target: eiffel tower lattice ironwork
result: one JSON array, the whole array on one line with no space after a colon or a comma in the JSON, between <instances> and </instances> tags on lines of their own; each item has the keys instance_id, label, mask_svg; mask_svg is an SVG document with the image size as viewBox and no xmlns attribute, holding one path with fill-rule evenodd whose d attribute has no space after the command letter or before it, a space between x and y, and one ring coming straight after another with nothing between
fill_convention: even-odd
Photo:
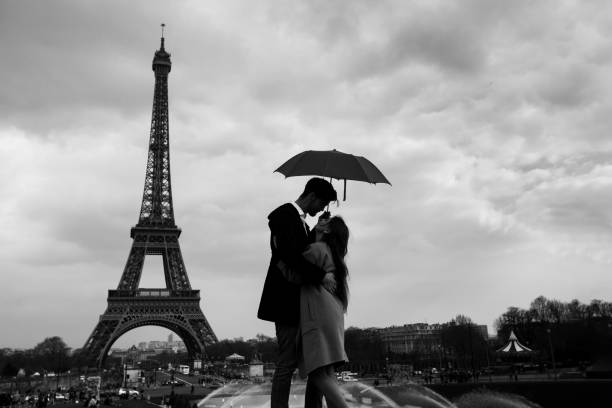
<instances>
[{"instance_id":1,"label":"eiffel tower lattice ironwork","mask_svg":"<svg viewBox=\"0 0 612 408\"><path fill-rule=\"evenodd\" d=\"M189 354L194 358L202 358L207 345L218 341L201 309L199 291L191 288L178 241L181 231L175 224L172 200L170 170L168 107L168 75L171 69L170 55L164 48L164 39L162 34L160 49L155 52L152 67L155 74L155 83L150 138L142 203L138 224L131 229L132 246L117 290L108 290L108 306L82 349L90 361L101 367L113 343L125 333L135 328L148 325L162 326L175 332L184 342ZM147 289L138 288L146 254L162 256L166 288Z\"/></svg>"}]
</instances>

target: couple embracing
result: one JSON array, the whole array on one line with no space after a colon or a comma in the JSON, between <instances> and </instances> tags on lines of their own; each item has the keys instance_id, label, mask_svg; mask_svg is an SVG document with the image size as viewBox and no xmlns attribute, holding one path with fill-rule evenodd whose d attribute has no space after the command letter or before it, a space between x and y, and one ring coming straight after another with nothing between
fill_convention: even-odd
<instances>
[{"instance_id":1,"label":"couple embracing","mask_svg":"<svg viewBox=\"0 0 612 408\"><path fill-rule=\"evenodd\" d=\"M272 254L257 315L260 319L274 322L278 344L278 359L272 382L271 408L287 408L293 372L298 368L300 376L307 379L305 395L305 408L321 408L323 395L329 408L347 408L336 378L335 368L348 360L344 348L344 315L348 303L347 268L344 260L347 250L349 231L342 218L323 213L312 231L305 221L306 215L316 216L332 201L337 201L337 194L330 182L320 178L312 178L307 183L303 192L295 202L284 204L274 210L268 217L271 234L270 243Z\"/></svg>"}]
</instances>

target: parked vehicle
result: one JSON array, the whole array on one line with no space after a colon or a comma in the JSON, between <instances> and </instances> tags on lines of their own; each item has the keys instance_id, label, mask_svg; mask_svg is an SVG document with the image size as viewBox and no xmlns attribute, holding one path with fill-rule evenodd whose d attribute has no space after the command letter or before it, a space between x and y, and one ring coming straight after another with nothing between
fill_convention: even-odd
<instances>
[{"instance_id":1,"label":"parked vehicle","mask_svg":"<svg viewBox=\"0 0 612 408\"><path fill-rule=\"evenodd\" d=\"M38 401L38 395L34 394L30 395L28 395L25 397L25 401L29 403L33 403Z\"/></svg>"},{"instance_id":2,"label":"parked vehicle","mask_svg":"<svg viewBox=\"0 0 612 408\"><path fill-rule=\"evenodd\" d=\"M164 382L163 381L162 385L174 385L175 387L178 386L184 386L185 384L184 382L176 380L168 380Z\"/></svg>"},{"instance_id":3,"label":"parked vehicle","mask_svg":"<svg viewBox=\"0 0 612 408\"><path fill-rule=\"evenodd\" d=\"M121 388L118 390L118 394L120 397L127 398L137 398L140 396L140 392L134 389Z\"/></svg>"},{"instance_id":4,"label":"parked vehicle","mask_svg":"<svg viewBox=\"0 0 612 408\"><path fill-rule=\"evenodd\" d=\"M337 374L337 378L339 381L346 382L354 382L359 380L353 376L358 375L349 371L348 371L343 371Z\"/></svg>"}]
</instances>

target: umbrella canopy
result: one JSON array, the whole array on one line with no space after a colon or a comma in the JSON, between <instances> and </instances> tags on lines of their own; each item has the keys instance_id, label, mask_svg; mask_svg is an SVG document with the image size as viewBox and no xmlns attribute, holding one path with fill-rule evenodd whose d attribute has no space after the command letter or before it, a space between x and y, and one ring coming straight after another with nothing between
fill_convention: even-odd
<instances>
[{"instance_id":1,"label":"umbrella canopy","mask_svg":"<svg viewBox=\"0 0 612 408\"><path fill-rule=\"evenodd\" d=\"M388 180L376 166L364 157L341 152L334 149L326 151L317 151L311 150L305 151L294 156L274 171L281 173L286 177L301 176L317 176L326 177L344 180L344 198L346 201L346 180L352 180L366 182L374 184L381 183L391 184Z\"/></svg>"}]
</instances>

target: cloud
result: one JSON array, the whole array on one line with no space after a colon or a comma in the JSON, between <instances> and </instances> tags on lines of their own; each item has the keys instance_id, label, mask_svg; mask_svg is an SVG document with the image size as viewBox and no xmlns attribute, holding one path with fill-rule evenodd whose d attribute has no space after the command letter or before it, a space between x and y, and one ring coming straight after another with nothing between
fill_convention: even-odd
<instances>
[{"instance_id":1,"label":"cloud","mask_svg":"<svg viewBox=\"0 0 612 408\"><path fill-rule=\"evenodd\" d=\"M13 329L4 340L8 346L38 342L18 322L32 321L40 328L35 335L57 335L59 327L39 314L46 304L50 314L65 317L60 330L71 346L80 346L105 308L106 290L117 285L131 246L128 229L136 223L141 203L154 80L150 64L160 36L159 23L166 23L166 49L173 55L169 87L172 184L176 223L182 228L181 247L193 288L201 289L204 311L220 338L272 333L272 326L254 318L269 258L266 215L279 204L295 199L307 180L272 173L284 161L305 149L336 149L369 157L394 185L347 184L347 200L331 210L344 216L352 231L348 258L353 296L347 322L359 326L379 326L417 321L446 321L460 312L488 325L511 304L523 307L540 294L561 299L603 297L609 284L610 243L608 202L610 186L610 95L607 5L566 2L494 2L475 0L460 3L387 1L231 2L204 5L191 0L170 4L160 1L85 3L66 0L41 4L26 1L0 5L0 42L6 62L2 72L7 81L0 95L1 186L0 277L7 287L0 322ZM23 306L18 319L11 305ZM227 292L236 297L228 306Z\"/></svg>"}]
</instances>

